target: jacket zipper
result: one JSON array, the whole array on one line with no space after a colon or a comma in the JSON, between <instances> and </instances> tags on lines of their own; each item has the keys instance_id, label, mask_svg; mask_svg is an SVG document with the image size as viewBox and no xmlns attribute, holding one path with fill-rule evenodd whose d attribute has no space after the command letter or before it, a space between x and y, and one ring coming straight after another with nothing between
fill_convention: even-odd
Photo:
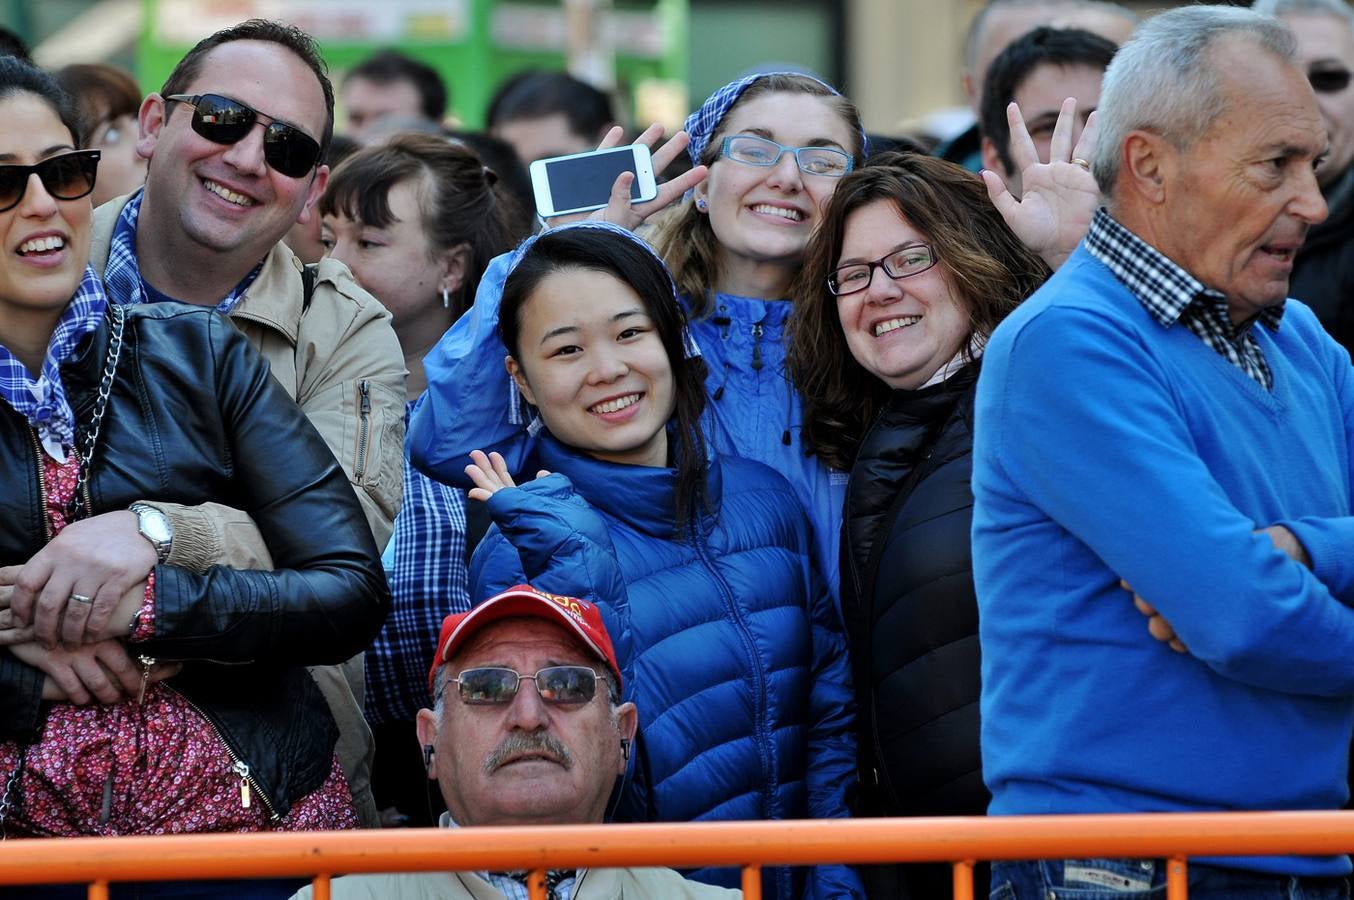
<instances>
[{"instance_id":1,"label":"jacket zipper","mask_svg":"<svg viewBox=\"0 0 1354 900\"><path fill-rule=\"evenodd\" d=\"M757 743L766 787L763 792L764 817L771 818L772 797L774 792L774 768L770 753L766 720L766 692L765 678L751 633L727 585L709 558L703 540L694 536L692 542L700 559L715 580L751 663L755 677L754 712Z\"/></svg>"},{"instance_id":2,"label":"jacket zipper","mask_svg":"<svg viewBox=\"0 0 1354 900\"><path fill-rule=\"evenodd\" d=\"M759 323L751 325L751 332L754 339L752 359L751 365L754 371L760 371L763 367L763 363L761 347L761 339L763 335L763 326Z\"/></svg>"},{"instance_id":3,"label":"jacket zipper","mask_svg":"<svg viewBox=\"0 0 1354 900\"><path fill-rule=\"evenodd\" d=\"M43 523L45 542L50 543L53 538L52 526L48 512L48 500L42 460L42 451L36 430L30 427L29 432L35 453L35 463L40 503L40 515Z\"/></svg>"},{"instance_id":4,"label":"jacket zipper","mask_svg":"<svg viewBox=\"0 0 1354 900\"><path fill-rule=\"evenodd\" d=\"M354 476L354 481L359 481L363 478L367 461L371 410L370 385L368 380L363 379L358 382L359 404L359 419L358 442Z\"/></svg>"},{"instance_id":5,"label":"jacket zipper","mask_svg":"<svg viewBox=\"0 0 1354 900\"><path fill-rule=\"evenodd\" d=\"M225 738L214 720L190 699L180 692L174 691L181 697L206 721L221 744L226 750L233 763L232 770L240 779L241 806L247 809L252 806L252 794L256 793L266 809L271 821L277 821L281 818L270 799L253 777L249 766L239 755Z\"/></svg>"}]
</instances>

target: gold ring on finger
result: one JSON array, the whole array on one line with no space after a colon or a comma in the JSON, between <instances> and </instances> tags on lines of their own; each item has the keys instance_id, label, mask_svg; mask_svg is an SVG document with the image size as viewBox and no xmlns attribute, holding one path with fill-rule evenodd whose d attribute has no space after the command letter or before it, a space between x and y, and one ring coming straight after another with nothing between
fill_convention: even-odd
<instances>
[{"instance_id":1,"label":"gold ring on finger","mask_svg":"<svg viewBox=\"0 0 1354 900\"><path fill-rule=\"evenodd\" d=\"M1089 171L1091 167L1090 162L1082 158L1075 157L1070 160L1071 163Z\"/></svg>"}]
</instances>

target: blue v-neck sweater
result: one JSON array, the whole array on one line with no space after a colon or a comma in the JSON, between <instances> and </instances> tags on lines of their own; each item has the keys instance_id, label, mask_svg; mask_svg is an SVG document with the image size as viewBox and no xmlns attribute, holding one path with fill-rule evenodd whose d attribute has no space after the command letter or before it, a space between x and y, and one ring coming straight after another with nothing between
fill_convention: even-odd
<instances>
[{"instance_id":1,"label":"blue v-neck sweater","mask_svg":"<svg viewBox=\"0 0 1354 900\"><path fill-rule=\"evenodd\" d=\"M1269 393L1181 325L1161 326L1106 268L1081 248L1049 282L997 329L985 352L975 411L973 553L983 657L982 762L995 814L1216 810L1333 809L1343 806L1354 703L1354 506L1351 500L1351 448L1354 443L1354 375L1348 354L1326 335L1309 309L1290 299L1280 329L1253 328L1275 380ZM1228 865L1300 875L1338 875L1350 870L1346 857L1225 860ZM1163 613L1190 650L1184 656L1151 638L1120 578ZM1314 572L1292 561L1255 530L1277 523L1288 526L1312 555Z\"/></svg>"}]
</instances>

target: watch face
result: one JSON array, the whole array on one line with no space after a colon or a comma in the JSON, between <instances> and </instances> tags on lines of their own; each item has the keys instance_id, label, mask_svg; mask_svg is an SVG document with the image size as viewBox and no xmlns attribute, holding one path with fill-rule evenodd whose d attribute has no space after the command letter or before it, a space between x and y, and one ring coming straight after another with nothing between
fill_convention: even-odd
<instances>
[{"instance_id":1,"label":"watch face","mask_svg":"<svg viewBox=\"0 0 1354 900\"><path fill-rule=\"evenodd\" d=\"M159 543L168 541L171 537L171 531L168 520L161 512L152 508L143 508L138 511L140 531L150 540Z\"/></svg>"}]
</instances>

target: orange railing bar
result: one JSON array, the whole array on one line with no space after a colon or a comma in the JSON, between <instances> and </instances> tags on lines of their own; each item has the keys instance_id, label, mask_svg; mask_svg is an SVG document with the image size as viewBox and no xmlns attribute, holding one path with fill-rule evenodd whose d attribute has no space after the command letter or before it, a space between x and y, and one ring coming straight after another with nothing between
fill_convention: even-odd
<instances>
[{"instance_id":1,"label":"orange railing bar","mask_svg":"<svg viewBox=\"0 0 1354 900\"><path fill-rule=\"evenodd\" d=\"M934 818L443 829L18 840L0 842L0 884L90 882L90 897L106 896L107 882L150 880L306 876L382 871L537 869L542 898L545 867L742 866L749 899L758 896L760 866L813 864L818 862L865 863L941 861L955 863L956 898L972 898L971 861L1065 857L1152 857L1168 859L1168 898L1185 898L1186 858L1199 856L1328 855L1354 851L1354 812L1276 812L966 818ZM327 882L317 878L317 900L327 900Z\"/></svg>"}]
</instances>

